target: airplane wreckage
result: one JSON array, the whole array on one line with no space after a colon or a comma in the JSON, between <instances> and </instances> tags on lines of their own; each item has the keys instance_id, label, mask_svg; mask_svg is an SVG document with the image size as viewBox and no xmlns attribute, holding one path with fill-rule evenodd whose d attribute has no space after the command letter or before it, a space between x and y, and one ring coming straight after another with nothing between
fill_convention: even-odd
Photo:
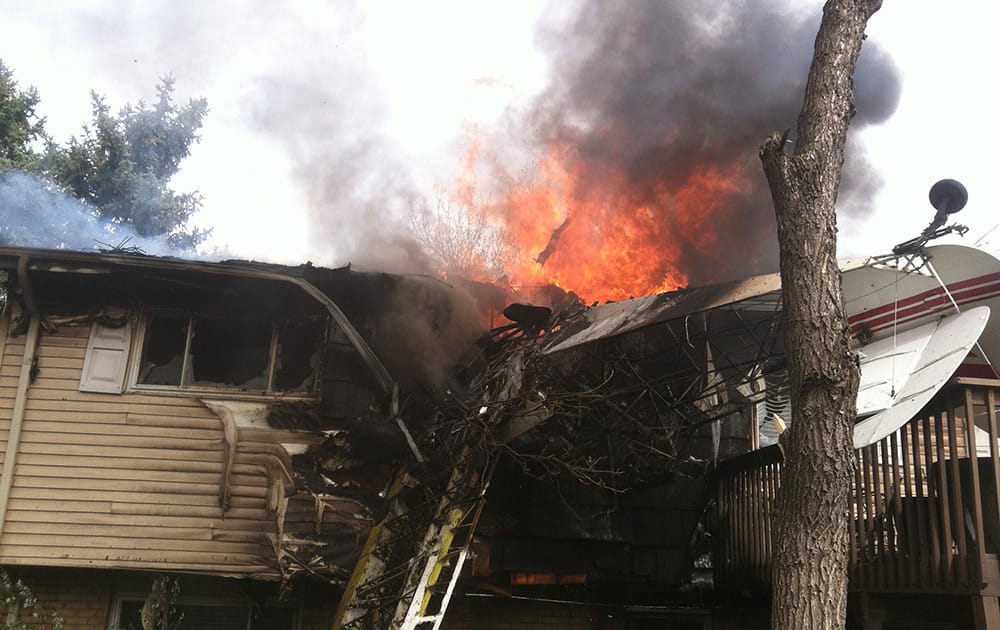
<instances>
[{"instance_id":1,"label":"airplane wreckage","mask_svg":"<svg viewBox=\"0 0 1000 630\"><path fill-rule=\"evenodd\" d=\"M722 462L775 441L774 415L790 422L780 318L781 292L777 274L587 307L562 292L546 306L506 304L492 287L448 284L426 277L228 261L209 263L139 255L3 248L0 265L9 275L5 342L6 454L0 488L0 562L6 565L137 569L278 581L291 591L304 579L334 584L340 597L330 623L339 628L438 628L461 579L465 591L525 595L581 593L606 601L648 603L669 591L712 589L714 514L712 471ZM863 374L854 444L861 449L899 430L955 373L997 378L989 357L1000 356L1000 327L987 322L1000 297L1000 261L972 247L927 244L949 228L938 226L888 255L842 264L847 309ZM479 332L487 313L502 308L510 323ZM26 529L24 524L41 518L52 529Z\"/></svg>"}]
</instances>

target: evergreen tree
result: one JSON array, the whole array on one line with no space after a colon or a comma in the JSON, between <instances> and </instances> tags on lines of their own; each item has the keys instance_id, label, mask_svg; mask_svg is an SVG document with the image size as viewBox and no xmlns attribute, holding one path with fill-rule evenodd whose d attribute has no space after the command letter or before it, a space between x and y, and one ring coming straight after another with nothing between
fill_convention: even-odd
<instances>
[{"instance_id":1,"label":"evergreen tree","mask_svg":"<svg viewBox=\"0 0 1000 630\"><path fill-rule=\"evenodd\" d=\"M37 167L39 156L33 146L35 142L44 138L44 120L35 113L40 99L35 88L20 90L12 72L0 59L0 173L12 170L30 170Z\"/></svg>"},{"instance_id":2,"label":"evergreen tree","mask_svg":"<svg viewBox=\"0 0 1000 630\"><path fill-rule=\"evenodd\" d=\"M80 136L72 138L64 147L50 142L43 163L44 172L71 195L92 207L97 217L113 224L130 228L141 237L165 236L173 248L190 248L202 241L208 233L187 228L188 221L202 205L199 193L178 193L170 188L169 181L177 172L183 159L189 155L191 145L198 140L198 131L207 112L205 99L192 99L180 107L173 102L174 80L165 76L157 86L157 101L151 106L140 100L136 105L127 105L114 115L102 96L92 93L93 119Z\"/></svg>"}]
</instances>

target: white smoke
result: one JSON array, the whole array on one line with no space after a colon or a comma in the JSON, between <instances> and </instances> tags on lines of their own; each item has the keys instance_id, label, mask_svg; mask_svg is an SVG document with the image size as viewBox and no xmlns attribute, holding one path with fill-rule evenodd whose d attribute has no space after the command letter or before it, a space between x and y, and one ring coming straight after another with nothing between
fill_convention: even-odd
<instances>
[{"instance_id":1,"label":"white smoke","mask_svg":"<svg viewBox=\"0 0 1000 630\"><path fill-rule=\"evenodd\" d=\"M95 208L64 193L52 182L42 177L18 171L0 172L0 244L5 246L92 251L111 249L120 246L152 255L193 256L196 252L169 247L165 238L150 238L139 236L128 226L99 218Z\"/></svg>"}]
</instances>

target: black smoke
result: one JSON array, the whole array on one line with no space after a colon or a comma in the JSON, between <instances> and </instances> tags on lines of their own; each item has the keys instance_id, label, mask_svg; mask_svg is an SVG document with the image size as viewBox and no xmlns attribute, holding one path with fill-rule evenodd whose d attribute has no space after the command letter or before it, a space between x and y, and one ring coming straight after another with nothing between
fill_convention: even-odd
<instances>
[{"instance_id":1,"label":"black smoke","mask_svg":"<svg viewBox=\"0 0 1000 630\"><path fill-rule=\"evenodd\" d=\"M664 245L682 249L682 268L693 285L776 269L777 253L772 205L756 150L770 132L795 127L820 19L820 6L806 12L773 2L704 3L697 0L631 0L627 2L578 2L569 9L564 1L554 5L539 32L538 43L552 61L551 82L515 131L539 145L570 146L576 163L586 168L579 185L609 180L611 172L628 174L620 193L657 209L669 224L671 208L660 199L673 183L683 184L697 166L738 164L749 189L729 203L711 226L717 233L716 245L707 250L694 235L676 231L676 239ZM901 89L898 74L887 54L870 40L864 46L855 76L857 112L851 130L884 121L895 110ZM853 215L867 214L881 180L867 165L861 147L849 141L839 211Z\"/></svg>"}]
</instances>

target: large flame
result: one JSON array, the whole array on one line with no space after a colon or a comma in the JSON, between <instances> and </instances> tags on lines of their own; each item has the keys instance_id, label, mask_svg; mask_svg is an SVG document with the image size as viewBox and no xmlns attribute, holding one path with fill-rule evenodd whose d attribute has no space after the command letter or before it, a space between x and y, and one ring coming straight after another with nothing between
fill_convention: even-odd
<instances>
[{"instance_id":1,"label":"large flame","mask_svg":"<svg viewBox=\"0 0 1000 630\"><path fill-rule=\"evenodd\" d=\"M516 177L492 160L484 160L482 145L475 141L466 155L463 174L453 189L453 198L461 206L499 226L498 233L509 241L503 263L506 279L514 288L555 284L589 302L615 300L672 290L688 284L682 253L684 248L707 252L717 245L714 222L726 219L720 211L747 190L745 169L736 163L686 165L676 171L653 164L644 165L638 182L634 165L629 169L609 161L587 162L566 146L551 146L532 173ZM476 184L476 170L485 161L500 184L484 199Z\"/></svg>"}]
</instances>

